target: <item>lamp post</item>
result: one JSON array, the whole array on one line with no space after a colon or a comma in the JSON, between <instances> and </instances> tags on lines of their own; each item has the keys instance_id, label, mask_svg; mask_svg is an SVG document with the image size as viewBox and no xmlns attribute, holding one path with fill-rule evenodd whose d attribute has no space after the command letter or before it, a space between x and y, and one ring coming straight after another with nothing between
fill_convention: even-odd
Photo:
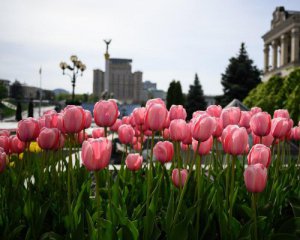
<instances>
[{"instance_id":1,"label":"lamp post","mask_svg":"<svg viewBox=\"0 0 300 240\"><path fill-rule=\"evenodd\" d=\"M86 69L86 65L81 62L76 55L72 55L70 58L71 62L73 63L72 65L68 65L66 62L62 62L60 63L60 67L63 71L63 75L67 75L71 78L72 88L72 101L74 104L75 98L75 91L76 79L79 73L81 73L81 77L83 75L83 71ZM67 69L71 71L72 75L65 73L66 68Z\"/></svg>"}]
</instances>

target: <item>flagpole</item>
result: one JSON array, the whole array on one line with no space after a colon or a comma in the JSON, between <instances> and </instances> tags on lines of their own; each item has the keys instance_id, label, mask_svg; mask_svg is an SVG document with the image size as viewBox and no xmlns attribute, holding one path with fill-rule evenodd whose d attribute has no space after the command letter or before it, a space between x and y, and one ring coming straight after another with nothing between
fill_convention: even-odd
<instances>
[{"instance_id":1,"label":"flagpole","mask_svg":"<svg viewBox=\"0 0 300 240\"><path fill-rule=\"evenodd\" d=\"M42 70L41 66L39 71L40 79L40 91L39 98L40 96L39 103L39 116L41 116L41 110L42 96Z\"/></svg>"}]
</instances>

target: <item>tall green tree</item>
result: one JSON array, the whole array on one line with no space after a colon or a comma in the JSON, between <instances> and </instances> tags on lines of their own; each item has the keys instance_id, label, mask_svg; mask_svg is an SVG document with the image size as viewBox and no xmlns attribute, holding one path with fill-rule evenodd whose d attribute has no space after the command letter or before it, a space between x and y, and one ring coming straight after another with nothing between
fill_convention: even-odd
<instances>
[{"instance_id":1,"label":"tall green tree","mask_svg":"<svg viewBox=\"0 0 300 240\"><path fill-rule=\"evenodd\" d=\"M167 108L169 109L173 104L176 105L184 105L184 95L183 97L182 89L180 81L177 81L173 80L170 84L167 93Z\"/></svg>"},{"instance_id":2,"label":"tall green tree","mask_svg":"<svg viewBox=\"0 0 300 240\"><path fill-rule=\"evenodd\" d=\"M247 52L245 48L245 44L242 43L237 57L230 58L229 63L226 69L224 74L222 74L221 85L222 83L224 95L218 98L219 103L224 106L226 105L235 98L241 101L248 95L248 93L260 83L261 83L261 71L253 64L253 60L250 59Z\"/></svg>"},{"instance_id":3,"label":"tall green tree","mask_svg":"<svg viewBox=\"0 0 300 240\"><path fill-rule=\"evenodd\" d=\"M188 119L191 119L193 112L199 110L205 110L207 104L205 100L201 84L200 83L197 73L195 75L194 84L192 85L190 85L189 91L187 97L186 107L187 115Z\"/></svg>"},{"instance_id":4,"label":"tall green tree","mask_svg":"<svg viewBox=\"0 0 300 240\"><path fill-rule=\"evenodd\" d=\"M7 97L8 96L8 92L6 87L5 86L1 81L0 84L0 100L1 100Z\"/></svg>"},{"instance_id":5,"label":"tall green tree","mask_svg":"<svg viewBox=\"0 0 300 240\"><path fill-rule=\"evenodd\" d=\"M19 100L23 99L23 88L20 82L16 80L15 81L11 86L10 89L10 94L12 98Z\"/></svg>"}]
</instances>

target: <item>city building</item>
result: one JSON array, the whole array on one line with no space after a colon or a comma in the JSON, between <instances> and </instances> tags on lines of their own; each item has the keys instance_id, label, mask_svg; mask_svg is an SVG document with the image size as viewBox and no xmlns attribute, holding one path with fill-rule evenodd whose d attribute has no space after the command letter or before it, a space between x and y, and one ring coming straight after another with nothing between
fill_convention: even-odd
<instances>
[{"instance_id":1,"label":"city building","mask_svg":"<svg viewBox=\"0 0 300 240\"><path fill-rule=\"evenodd\" d=\"M262 36L264 43L264 72L263 81L267 81L270 77L274 75L285 76L289 74L295 67L300 67L300 50L299 52L300 44L300 11L290 11L281 6L282 7L277 7L273 13L273 18L271 22L271 29L266 33Z\"/></svg>"},{"instance_id":2,"label":"city building","mask_svg":"<svg viewBox=\"0 0 300 240\"><path fill-rule=\"evenodd\" d=\"M206 101L207 106L214 105L216 104L216 98L215 100L216 96L210 95L204 95L205 103Z\"/></svg>"},{"instance_id":3,"label":"city building","mask_svg":"<svg viewBox=\"0 0 300 240\"><path fill-rule=\"evenodd\" d=\"M94 69L93 82L93 94L95 98L113 98L117 99L121 103L140 103L141 101L142 76L143 75L141 71L132 72L132 59L110 58L108 51L108 44L107 42L107 47L105 55L105 72L99 69Z\"/></svg>"},{"instance_id":4,"label":"city building","mask_svg":"<svg viewBox=\"0 0 300 240\"><path fill-rule=\"evenodd\" d=\"M148 80L144 82L142 82L141 94L140 92L141 100L141 102L144 103L149 99L156 98L160 98L165 101L166 101L166 95L167 95L165 91L157 89L157 84Z\"/></svg>"}]
</instances>

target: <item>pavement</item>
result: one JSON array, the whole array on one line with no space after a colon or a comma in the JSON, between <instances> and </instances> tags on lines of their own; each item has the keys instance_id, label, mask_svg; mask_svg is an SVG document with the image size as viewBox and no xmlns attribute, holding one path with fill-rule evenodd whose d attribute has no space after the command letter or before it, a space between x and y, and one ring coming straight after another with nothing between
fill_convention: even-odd
<instances>
[{"instance_id":1,"label":"pavement","mask_svg":"<svg viewBox=\"0 0 300 240\"><path fill-rule=\"evenodd\" d=\"M17 127L17 123L19 123L15 120L15 116L11 116L11 117L4 118L1 122L0 120L0 130L4 130L4 129L12 131L15 131ZM41 114L43 114L43 112L54 109L56 107L54 106L48 106L46 107L42 107L41 110ZM37 118L39 117L39 108L37 107L38 108L34 108L34 117ZM27 118L28 113L27 111L23 111L22 114L22 119Z\"/></svg>"}]
</instances>

